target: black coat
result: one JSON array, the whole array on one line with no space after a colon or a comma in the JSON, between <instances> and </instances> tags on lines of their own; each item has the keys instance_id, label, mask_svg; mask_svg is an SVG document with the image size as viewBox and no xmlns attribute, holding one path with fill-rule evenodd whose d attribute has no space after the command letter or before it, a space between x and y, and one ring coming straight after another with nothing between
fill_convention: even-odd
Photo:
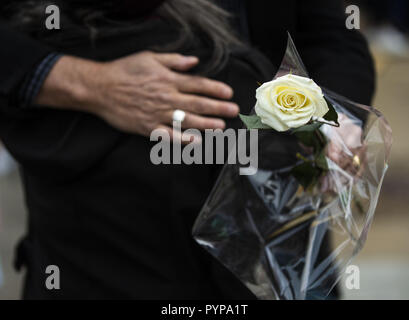
<instances>
[{"instance_id":1,"label":"black coat","mask_svg":"<svg viewBox=\"0 0 409 320\"><path fill-rule=\"evenodd\" d=\"M25 298L216 298L220 297L249 298L251 294L191 239L191 227L217 176L218 168L214 166L195 166L178 165L156 166L151 163L149 156L152 145L148 138L120 132L93 115L71 111L60 111L44 108L19 109L12 103L13 92L25 76L44 56L55 48L16 32L3 22L0 26L0 137L21 165L29 217L28 235L19 247L17 264L28 266L25 291ZM250 40L264 55L250 49L233 54L227 66L214 77L231 85L235 91L234 99L246 114L254 104L253 94L259 82L270 80L281 60L286 44L286 32L290 31L310 74L318 83L359 102L369 103L373 94L374 82L373 66L365 41L357 32L346 29L341 2L336 0L294 1L279 2L254 0L247 3ZM61 52L101 61L110 60L143 50L154 41L160 43L172 37L172 29L154 23L147 32L124 35L120 37L103 39L93 46L85 39L66 47L57 48ZM47 291L44 286L46 265L58 265L61 271L61 291ZM207 47L200 45L184 53L195 54L206 60ZM228 124L233 127L240 124L236 119Z\"/></svg>"}]
</instances>

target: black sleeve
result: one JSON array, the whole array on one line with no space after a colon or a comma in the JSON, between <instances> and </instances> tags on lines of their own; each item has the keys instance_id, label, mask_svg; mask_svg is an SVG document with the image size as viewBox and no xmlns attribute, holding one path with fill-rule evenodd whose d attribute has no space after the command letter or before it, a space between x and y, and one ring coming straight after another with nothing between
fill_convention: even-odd
<instances>
[{"instance_id":1,"label":"black sleeve","mask_svg":"<svg viewBox=\"0 0 409 320\"><path fill-rule=\"evenodd\" d=\"M295 40L296 45L310 75L319 84L354 101L365 104L370 104L374 93L375 85L375 73L372 59L366 42L362 35L356 30L348 30L345 25L346 17L342 0L312 0L308 1L301 0L297 2L297 22Z\"/></svg>"},{"instance_id":2,"label":"black sleeve","mask_svg":"<svg viewBox=\"0 0 409 320\"><path fill-rule=\"evenodd\" d=\"M1 45L0 54L0 111L5 112L13 108L13 96L18 87L23 81L26 75L30 73L48 54L52 52L52 49L46 46L24 34L17 31L12 28L4 21L0 19L0 41Z\"/></svg>"}]
</instances>

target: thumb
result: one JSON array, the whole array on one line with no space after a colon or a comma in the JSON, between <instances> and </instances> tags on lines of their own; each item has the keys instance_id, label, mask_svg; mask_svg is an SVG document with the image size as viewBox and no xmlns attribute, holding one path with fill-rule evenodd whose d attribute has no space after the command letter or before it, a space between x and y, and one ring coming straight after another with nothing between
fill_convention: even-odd
<instances>
[{"instance_id":1,"label":"thumb","mask_svg":"<svg viewBox=\"0 0 409 320\"><path fill-rule=\"evenodd\" d=\"M163 53L159 54L155 54L154 58L158 61L163 65L171 69L180 71L184 71L188 70L196 65L199 61L200 60L196 57L192 56L185 56L180 54L172 53Z\"/></svg>"}]
</instances>

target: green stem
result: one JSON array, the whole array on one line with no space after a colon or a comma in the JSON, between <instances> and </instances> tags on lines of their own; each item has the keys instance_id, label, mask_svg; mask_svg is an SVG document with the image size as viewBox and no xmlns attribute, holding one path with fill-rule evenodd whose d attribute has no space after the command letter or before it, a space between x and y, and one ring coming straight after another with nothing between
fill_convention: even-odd
<instances>
[{"instance_id":1,"label":"green stem","mask_svg":"<svg viewBox=\"0 0 409 320\"><path fill-rule=\"evenodd\" d=\"M316 134L318 137L323 146L327 145L326 144L326 140L324 136L323 136L321 131L318 129L314 131L316 132ZM316 152L318 151L317 149Z\"/></svg>"},{"instance_id":2,"label":"green stem","mask_svg":"<svg viewBox=\"0 0 409 320\"><path fill-rule=\"evenodd\" d=\"M297 152L296 155L297 158L303 160L305 162L312 162L301 154L302 153Z\"/></svg>"}]
</instances>

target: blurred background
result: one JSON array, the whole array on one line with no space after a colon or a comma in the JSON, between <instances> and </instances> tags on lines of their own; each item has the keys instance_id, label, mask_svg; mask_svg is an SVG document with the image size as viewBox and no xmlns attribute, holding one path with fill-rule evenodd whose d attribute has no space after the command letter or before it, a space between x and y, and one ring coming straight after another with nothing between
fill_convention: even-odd
<instances>
[{"instance_id":1,"label":"blurred background","mask_svg":"<svg viewBox=\"0 0 409 320\"><path fill-rule=\"evenodd\" d=\"M345 281L340 282L344 299L409 299L409 0L358 0L345 3L357 5L360 10L360 27L370 44L377 68L377 92L373 105L383 113L392 127L394 140L388 171L384 182L374 220L365 247L352 263L360 268L360 290L348 290L344 285ZM16 299L20 297L23 275L16 272L12 266L15 246L24 233L27 218L21 186L15 164L4 149L0 147L0 299Z\"/></svg>"},{"instance_id":2,"label":"blurred background","mask_svg":"<svg viewBox=\"0 0 409 320\"><path fill-rule=\"evenodd\" d=\"M372 226L365 247L351 263L360 267L360 290L349 290L345 288L343 280L340 284L343 288L343 299L409 299L409 140L408 136L409 106L409 0L362 0L348 2L359 6L361 14L361 30L368 39L375 60L377 73L377 90L373 105L384 114L392 129L393 135L393 143L391 157L389 163L389 169L386 175Z\"/></svg>"}]
</instances>

